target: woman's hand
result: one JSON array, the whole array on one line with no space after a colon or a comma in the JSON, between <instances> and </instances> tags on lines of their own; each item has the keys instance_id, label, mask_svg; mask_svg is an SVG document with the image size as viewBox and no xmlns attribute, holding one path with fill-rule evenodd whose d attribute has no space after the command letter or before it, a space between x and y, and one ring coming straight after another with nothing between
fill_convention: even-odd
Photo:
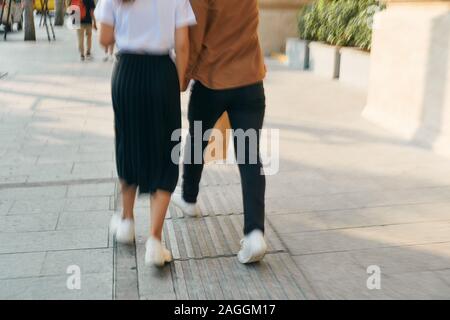
<instances>
[{"instance_id":1,"label":"woman's hand","mask_svg":"<svg viewBox=\"0 0 450 320\"><path fill-rule=\"evenodd\" d=\"M114 27L110 25L102 23L100 23L99 40L100 44L105 48L106 48L111 45L114 44L115 40L114 35Z\"/></svg>"}]
</instances>

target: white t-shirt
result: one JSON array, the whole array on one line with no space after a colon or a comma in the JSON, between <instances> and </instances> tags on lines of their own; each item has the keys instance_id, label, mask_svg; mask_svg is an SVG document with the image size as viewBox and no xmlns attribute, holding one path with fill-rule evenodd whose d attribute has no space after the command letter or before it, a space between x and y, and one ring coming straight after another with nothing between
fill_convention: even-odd
<instances>
[{"instance_id":1,"label":"white t-shirt","mask_svg":"<svg viewBox=\"0 0 450 320\"><path fill-rule=\"evenodd\" d=\"M95 10L95 16L98 22L114 26L116 45L119 51L141 53L151 53L162 54L167 53L174 48L175 42L175 30L178 28L196 24L196 19L191 6L188 0L136 0L124 3L120 0L100 0Z\"/></svg>"}]
</instances>

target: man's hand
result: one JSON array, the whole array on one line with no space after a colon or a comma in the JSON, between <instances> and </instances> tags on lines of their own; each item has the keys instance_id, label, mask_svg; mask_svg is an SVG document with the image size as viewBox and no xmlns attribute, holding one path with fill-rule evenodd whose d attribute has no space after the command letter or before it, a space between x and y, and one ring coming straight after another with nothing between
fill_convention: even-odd
<instances>
[{"instance_id":1,"label":"man's hand","mask_svg":"<svg viewBox=\"0 0 450 320\"><path fill-rule=\"evenodd\" d=\"M93 22L92 25L93 29L97 31L98 30L96 22Z\"/></svg>"}]
</instances>

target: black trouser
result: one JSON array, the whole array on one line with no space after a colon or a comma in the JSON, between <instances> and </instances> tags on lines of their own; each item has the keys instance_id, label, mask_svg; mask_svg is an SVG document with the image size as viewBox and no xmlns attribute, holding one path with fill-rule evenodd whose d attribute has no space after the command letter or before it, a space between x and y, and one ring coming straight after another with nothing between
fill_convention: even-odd
<instances>
[{"instance_id":1,"label":"black trouser","mask_svg":"<svg viewBox=\"0 0 450 320\"><path fill-rule=\"evenodd\" d=\"M212 128L223 113L227 110L234 135L234 145L239 167L242 185L244 216L244 235L256 229L264 231L265 206L264 202L265 192L265 179L259 154L260 130L263 124L265 109L265 98L263 82L235 89L217 90L209 89L197 81L193 87L188 108L189 134L186 145L185 159L183 179L183 197L187 202L196 203L204 162L203 156L200 157L200 163L195 163L195 141L202 141L202 155L209 142L204 137L205 131ZM236 130L245 131L252 129L256 131L257 141L257 146L249 146L251 139L245 139L245 154L236 150L238 145ZM194 122L201 121L203 139L195 136ZM256 161L248 161L254 159Z\"/></svg>"}]
</instances>

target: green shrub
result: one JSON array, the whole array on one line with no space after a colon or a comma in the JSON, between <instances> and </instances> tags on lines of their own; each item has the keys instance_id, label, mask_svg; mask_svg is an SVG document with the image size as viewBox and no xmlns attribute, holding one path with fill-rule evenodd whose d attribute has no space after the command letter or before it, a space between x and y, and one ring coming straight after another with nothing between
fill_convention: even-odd
<instances>
[{"instance_id":1,"label":"green shrub","mask_svg":"<svg viewBox=\"0 0 450 320\"><path fill-rule=\"evenodd\" d=\"M366 50L370 50L371 46L371 38L372 32L370 23L373 19L373 15L378 9L382 9L383 7L378 0L317 0L301 8L298 17L298 26L299 34L302 39L314 41L321 41L332 45L343 46L354 46Z\"/></svg>"},{"instance_id":2,"label":"green shrub","mask_svg":"<svg viewBox=\"0 0 450 320\"><path fill-rule=\"evenodd\" d=\"M351 46L355 46L364 50L370 50L372 41L372 26L374 14L379 10L382 10L386 7L375 0L361 0L359 4L358 14L353 17L350 21L346 29L346 36Z\"/></svg>"},{"instance_id":3,"label":"green shrub","mask_svg":"<svg viewBox=\"0 0 450 320\"><path fill-rule=\"evenodd\" d=\"M304 6L300 11L298 17L298 27L299 33L301 38L305 40L315 40L317 37L317 31L319 22L318 21L318 13L316 9L316 3L312 3Z\"/></svg>"}]
</instances>

